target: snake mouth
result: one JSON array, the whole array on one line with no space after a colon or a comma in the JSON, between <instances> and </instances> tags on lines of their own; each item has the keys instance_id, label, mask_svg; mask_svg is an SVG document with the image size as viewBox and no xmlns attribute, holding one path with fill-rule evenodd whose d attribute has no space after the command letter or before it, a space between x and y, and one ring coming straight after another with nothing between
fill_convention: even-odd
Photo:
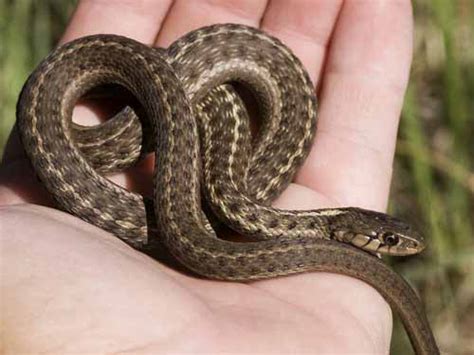
<instances>
[{"instance_id":1,"label":"snake mouth","mask_svg":"<svg viewBox=\"0 0 474 355\"><path fill-rule=\"evenodd\" d=\"M386 254L392 256L407 256L417 254L421 251L419 248L404 248L389 246L381 246L378 251L384 254Z\"/></svg>"},{"instance_id":2,"label":"snake mouth","mask_svg":"<svg viewBox=\"0 0 474 355\"><path fill-rule=\"evenodd\" d=\"M418 254L424 250L425 249L425 245L412 240L407 240L407 241L403 243L399 246L394 247L384 246L384 248L387 248L387 254L389 254L395 256L406 256Z\"/></svg>"},{"instance_id":3,"label":"snake mouth","mask_svg":"<svg viewBox=\"0 0 474 355\"><path fill-rule=\"evenodd\" d=\"M422 241L408 237L404 236L400 236L401 240L399 244L395 245L389 245L385 244L380 246L377 251L387 255L394 256L408 256L418 254L424 250L426 245Z\"/></svg>"},{"instance_id":4,"label":"snake mouth","mask_svg":"<svg viewBox=\"0 0 474 355\"><path fill-rule=\"evenodd\" d=\"M375 255L381 255L379 254L394 256L406 256L418 254L425 248L425 245L414 239L408 238L404 238L398 245L389 245L385 244L379 239L375 233L370 236L364 234L345 231L337 231L332 234L332 238L335 240L352 245L357 248L368 252Z\"/></svg>"}]
</instances>

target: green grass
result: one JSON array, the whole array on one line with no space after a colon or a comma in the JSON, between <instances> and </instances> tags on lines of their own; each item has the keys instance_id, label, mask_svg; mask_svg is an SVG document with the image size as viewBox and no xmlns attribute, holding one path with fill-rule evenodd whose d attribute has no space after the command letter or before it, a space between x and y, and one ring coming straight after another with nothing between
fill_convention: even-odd
<instances>
[{"instance_id":1,"label":"green grass","mask_svg":"<svg viewBox=\"0 0 474 355\"><path fill-rule=\"evenodd\" d=\"M474 78L471 72L474 67L473 43L474 1L419 0L414 2L416 25L416 41L413 68L409 87L407 91L400 130L393 196L392 200L399 213L415 224L420 224L430 239L430 253L421 260L412 263L397 265L399 270L422 290L422 296L441 347L451 353L460 354L474 354L474 284L473 280L474 262L474 215L473 211L474 203L474 145L472 141L474 130ZM405 353L406 342L394 341L394 353Z\"/></svg>"},{"instance_id":2,"label":"green grass","mask_svg":"<svg viewBox=\"0 0 474 355\"><path fill-rule=\"evenodd\" d=\"M403 217L424 231L430 243L430 248L423 256L397 262L394 266L419 290L440 345L446 351L453 354L474 354L474 212L474 0L415 0L414 5L416 24L416 37L413 69L404 107L397 151L391 208L392 212ZM0 154L3 148L15 118L15 106L18 94L28 74L42 57L46 55L59 37L73 8L74 1L42 0L0 0ZM406 336L398 324L392 348L394 354L405 354L410 352Z\"/></svg>"},{"instance_id":3,"label":"green grass","mask_svg":"<svg viewBox=\"0 0 474 355\"><path fill-rule=\"evenodd\" d=\"M1 153L15 119L15 107L19 92L28 75L38 63L51 49L67 23L67 19L73 8L74 1L61 1L47 0L43 1L31 0L21 0L17 1L7 0L0 0L0 153Z\"/></svg>"}]
</instances>

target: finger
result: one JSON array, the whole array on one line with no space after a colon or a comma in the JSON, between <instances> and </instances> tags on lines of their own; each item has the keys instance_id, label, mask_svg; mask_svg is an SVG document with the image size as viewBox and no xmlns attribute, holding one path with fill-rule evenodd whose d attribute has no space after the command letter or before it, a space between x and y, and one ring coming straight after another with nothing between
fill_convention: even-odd
<instances>
[{"instance_id":1,"label":"finger","mask_svg":"<svg viewBox=\"0 0 474 355\"><path fill-rule=\"evenodd\" d=\"M239 1L227 0L176 0L171 8L160 32L156 40L157 45L165 47L182 35L194 29L204 26L216 23L238 23L258 27L262 15L266 6L267 0L243 0Z\"/></svg>"},{"instance_id":2,"label":"finger","mask_svg":"<svg viewBox=\"0 0 474 355\"><path fill-rule=\"evenodd\" d=\"M93 0L83 0L80 1L62 38L62 42L66 42L79 37L87 35L103 33L123 35L137 40L146 44L152 44L157 34L169 8L173 0L140 0L136 1L124 0L109 1Z\"/></svg>"},{"instance_id":3,"label":"finger","mask_svg":"<svg viewBox=\"0 0 474 355\"><path fill-rule=\"evenodd\" d=\"M342 1L324 0L325 1L302 0L271 0L268 5L262 20L261 28L266 32L273 35L282 41L292 49L308 71L314 83L316 84L322 68L328 42L341 7Z\"/></svg>"},{"instance_id":4,"label":"finger","mask_svg":"<svg viewBox=\"0 0 474 355\"><path fill-rule=\"evenodd\" d=\"M412 38L412 25L411 6L409 1L368 1L344 2L335 30L321 86L318 132L311 153L297 179L299 183L323 193L341 205L352 205L381 210L385 209L390 185L392 164L398 123L411 60Z\"/></svg>"}]
</instances>

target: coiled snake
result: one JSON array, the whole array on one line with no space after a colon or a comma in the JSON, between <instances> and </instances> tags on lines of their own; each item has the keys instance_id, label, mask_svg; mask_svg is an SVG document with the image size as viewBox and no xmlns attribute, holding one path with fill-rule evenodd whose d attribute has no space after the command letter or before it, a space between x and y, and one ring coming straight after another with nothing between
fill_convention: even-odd
<instances>
[{"instance_id":1,"label":"coiled snake","mask_svg":"<svg viewBox=\"0 0 474 355\"><path fill-rule=\"evenodd\" d=\"M127 38L111 35L97 35L82 38L57 48L34 71L25 85L18 103L18 125L23 144L36 173L62 209L114 234L138 249L152 249L161 241L183 265L200 275L213 279L247 281L313 271L326 271L340 273L361 279L376 288L400 315L417 354L437 354L438 350L424 312L416 295L407 283L371 253L398 255L416 254L425 247L422 238L403 222L384 214L357 208L322 209L311 211L284 211L270 207L270 203L289 183L308 153L316 127L316 101L312 83L298 59L279 41L255 29L239 25L216 25L194 31L179 39L167 49L153 49ZM112 119L95 127L83 127L71 122L72 110L77 100L92 88L107 84L117 84L131 92L139 101L141 114L127 108ZM130 192L109 181L102 174L130 166L150 150L156 153L153 200ZM201 192L217 218L248 237L248 242L228 241L217 237L202 208ZM253 95L258 103L262 123L256 139L251 139L246 107L236 90L234 83L243 84Z\"/></svg>"}]
</instances>

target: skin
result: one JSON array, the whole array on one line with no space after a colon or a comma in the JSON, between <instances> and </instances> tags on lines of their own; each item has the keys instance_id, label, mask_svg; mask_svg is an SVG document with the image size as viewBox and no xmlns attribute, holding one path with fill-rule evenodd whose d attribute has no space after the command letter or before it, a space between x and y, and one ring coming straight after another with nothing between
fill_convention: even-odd
<instances>
[{"instance_id":1,"label":"skin","mask_svg":"<svg viewBox=\"0 0 474 355\"><path fill-rule=\"evenodd\" d=\"M392 320L389 306L373 288L355 279L329 273L312 273L246 284L224 283L196 279L163 266L102 231L75 218L50 208L51 202L33 177L13 131L0 170L0 241L2 311L0 349L4 352L94 352L147 353L194 352L249 352L388 353ZM310 155L295 181L276 202L277 207L308 209L349 205L384 211L388 200L397 127L411 60L412 32L411 6L409 1L263 0L177 0L173 3L165 0L117 1L84 0L79 3L61 42L94 33L114 33L128 36L151 45L165 46L187 31L213 23L231 22L257 26L283 40L304 63L317 86L320 101L318 134ZM137 191L149 191L152 161L146 161L131 172L111 177L114 181ZM75 110L74 121L87 124L98 122L97 110L89 105L80 105Z\"/></svg>"}]
</instances>

